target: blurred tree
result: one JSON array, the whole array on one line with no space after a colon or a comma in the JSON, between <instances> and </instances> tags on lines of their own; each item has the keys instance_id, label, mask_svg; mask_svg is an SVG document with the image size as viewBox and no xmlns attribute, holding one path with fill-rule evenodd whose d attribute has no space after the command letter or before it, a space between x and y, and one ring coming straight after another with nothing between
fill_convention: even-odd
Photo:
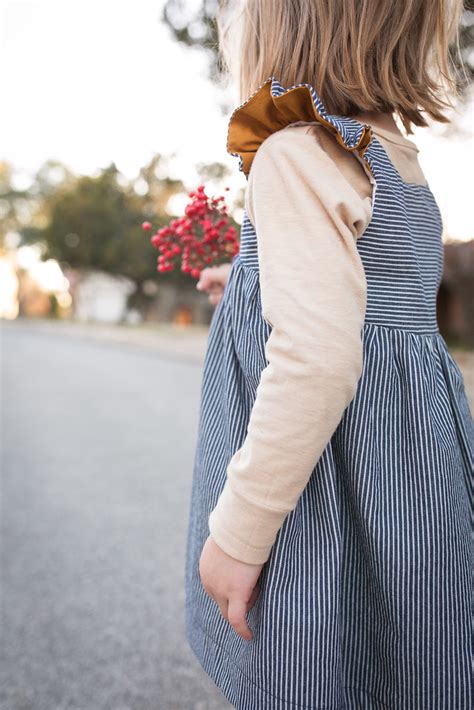
<instances>
[{"instance_id":1,"label":"blurred tree","mask_svg":"<svg viewBox=\"0 0 474 710\"><path fill-rule=\"evenodd\" d=\"M211 163L198 163L196 167L203 182L211 180L221 184L226 178L232 174L231 168L219 162L213 162Z\"/></svg>"},{"instance_id":2,"label":"blurred tree","mask_svg":"<svg viewBox=\"0 0 474 710\"><path fill-rule=\"evenodd\" d=\"M29 215L29 204L30 195L26 189L17 189L14 185L14 174L13 167L5 161L0 161L0 248L3 247L6 236L8 232L16 232L21 227L27 212Z\"/></svg>"},{"instance_id":3,"label":"blurred tree","mask_svg":"<svg viewBox=\"0 0 474 710\"><path fill-rule=\"evenodd\" d=\"M198 48L208 53L209 57L209 72L211 80L218 82L220 72L217 55L217 30L215 20L216 13L219 5L219 0L200 0L200 4L193 3L194 9L191 8L189 0L166 0L162 13L162 19L169 27L177 40L189 46Z\"/></svg>"},{"instance_id":4,"label":"blurred tree","mask_svg":"<svg viewBox=\"0 0 474 710\"><path fill-rule=\"evenodd\" d=\"M0 247L4 245L6 236L9 232L14 233L21 233L24 242L30 242L37 241L38 229L45 224L44 204L48 197L52 195L59 185L71 184L74 179L73 173L64 165L58 161L49 160L42 165L32 180L27 179L27 186L18 187L18 183L25 184L25 176L19 176L12 165L4 161L0 161Z\"/></svg>"},{"instance_id":5,"label":"blurred tree","mask_svg":"<svg viewBox=\"0 0 474 710\"><path fill-rule=\"evenodd\" d=\"M175 194L184 192L184 187L182 181L169 177L171 156L164 156L160 154L155 154L151 159L148 164L141 168L137 179L134 183L134 188L139 194L143 196L143 207L144 213L152 222L157 214L166 215L169 201Z\"/></svg>"},{"instance_id":6,"label":"blurred tree","mask_svg":"<svg viewBox=\"0 0 474 710\"><path fill-rule=\"evenodd\" d=\"M209 78L218 83L221 76L221 72L218 57L218 48L217 29L215 19L216 12L220 3L219 0L200 0L196 7L196 2L191 3L187 0L166 0L163 8L162 19L174 35L177 40L190 47L201 47L209 56ZM465 67L466 77L465 79L459 70L459 83L462 91L467 92L474 79L474 0L465 0L464 4L465 10L460 35L460 44L462 57ZM459 61L455 58L456 67L460 70Z\"/></svg>"},{"instance_id":7,"label":"blurred tree","mask_svg":"<svg viewBox=\"0 0 474 710\"><path fill-rule=\"evenodd\" d=\"M144 216L144 196L136 193L131 186L125 184L115 165L111 164L96 177L84 176L77 178L71 183L61 184L44 199L44 207L47 217L47 224L42 228L37 228L27 233L30 241L43 241L46 246L45 258L56 258L61 264L80 269L97 269L110 273L128 276L138 283L156 276L156 252L141 227ZM154 213L154 224L161 226L168 221L168 215ZM182 190L182 184L175 183L174 190Z\"/></svg>"},{"instance_id":8,"label":"blurred tree","mask_svg":"<svg viewBox=\"0 0 474 710\"><path fill-rule=\"evenodd\" d=\"M47 198L53 194L59 186L72 185L76 178L73 172L65 165L59 161L50 159L43 163L35 175L33 182L29 190L30 195L37 198L41 201Z\"/></svg>"}]
</instances>

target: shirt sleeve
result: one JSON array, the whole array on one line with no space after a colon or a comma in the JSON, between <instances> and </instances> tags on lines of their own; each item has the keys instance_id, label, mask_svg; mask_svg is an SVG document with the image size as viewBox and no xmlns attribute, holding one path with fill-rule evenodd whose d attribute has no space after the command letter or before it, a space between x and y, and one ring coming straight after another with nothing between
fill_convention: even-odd
<instances>
[{"instance_id":1,"label":"shirt sleeve","mask_svg":"<svg viewBox=\"0 0 474 710\"><path fill-rule=\"evenodd\" d=\"M219 546L232 557L247 563L262 564L267 560L279 530L289 512L295 508L311 474L355 393L363 368L362 330L365 316L367 288L364 269L355 243L371 219L371 197L363 198L312 134L304 128L293 126L278 131L265 140L255 155L248 178L245 206L257 235L262 315L272 328L264 349L268 364L262 371L244 442L228 463L226 483L215 507L209 517L209 532Z\"/></svg>"}]
</instances>

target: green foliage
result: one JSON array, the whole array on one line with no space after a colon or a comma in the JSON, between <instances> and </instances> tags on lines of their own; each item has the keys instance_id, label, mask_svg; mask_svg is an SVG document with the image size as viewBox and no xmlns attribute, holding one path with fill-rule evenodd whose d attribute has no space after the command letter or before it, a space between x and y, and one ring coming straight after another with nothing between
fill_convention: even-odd
<instances>
[{"instance_id":1,"label":"green foliage","mask_svg":"<svg viewBox=\"0 0 474 710\"><path fill-rule=\"evenodd\" d=\"M190 8L188 0L167 0L164 5L161 19L170 29L177 40L191 47L195 47L207 52L209 56L209 74L212 81L217 81L220 73L217 50L218 45L217 36L217 27L215 19L220 0L202 0L200 4L193 12Z\"/></svg>"},{"instance_id":2,"label":"green foliage","mask_svg":"<svg viewBox=\"0 0 474 710\"><path fill-rule=\"evenodd\" d=\"M47 246L45 257L55 258L61 263L80 269L92 268L112 273L120 273L138 281L154 275L156 259L153 248L141 230L143 215L143 200L131 190L122 188L117 180L119 173L113 164L97 177L81 176L71 185L61 187L52 194L48 200L49 221L46 227L36 234Z\"/></svg>"},{"instance_id":3,"label":"green foliage","mask_svg":"<svg viewBox=\"0 0 474 710\"><path fill-rule=\"evenodd\" d=\"M8 232L21 233L25 244L39 241L40 226L45 222L44 208L48 199L60 185L64 187L71 184L74 178L72 172L59 161L49 160L43 164L27 187L17 187L18 178L12 165L4 161L0 161L0 248L4 245L4 241Z\"/></svg>"}]
</instances>

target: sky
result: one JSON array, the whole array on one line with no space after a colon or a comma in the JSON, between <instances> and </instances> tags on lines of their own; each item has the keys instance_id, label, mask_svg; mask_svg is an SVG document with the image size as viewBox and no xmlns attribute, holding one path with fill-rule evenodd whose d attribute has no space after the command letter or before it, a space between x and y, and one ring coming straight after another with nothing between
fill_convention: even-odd
<instances>
[{"instance_id":1,"label":"sky","mask_svg":"<svg viewBox=\"0 0 474 710\"><path fill-rule=\"evenodd\" d=\"M230 87L225 94L207 79L205 54L176 43L168 30L158 19L164 0L0 0L0 60L3 102L0 117L0 159L6 159L25 175L32 174L46 158L58 159L79 173L92 173L114 161L126 177L133 178L154 153L175 154L171 176L182 179L189 188L198 180L195 163L219 161L229 166L234 173L228 182L233 190L245 186L245 178L238 170L238 160L225 152L229 114L222 115L220 101L225 97L235 109L235 95ZM441 137L442 126L419 129L409 138L418 144L420 163L441 209L446 232L452 240L473 238L471 182L473 105L459 120L464 129L461 136ZM199 0L187 0L191 6Z\"/></svg>"}]
</instances>

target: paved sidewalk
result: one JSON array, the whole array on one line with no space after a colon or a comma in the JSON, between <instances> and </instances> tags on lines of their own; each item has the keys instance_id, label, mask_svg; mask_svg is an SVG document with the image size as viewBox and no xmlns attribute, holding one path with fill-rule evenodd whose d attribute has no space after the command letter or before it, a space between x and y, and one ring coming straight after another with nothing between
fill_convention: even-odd
<instances>
[{"instance_id":1,"label":"paved sidewalk","mask_svg":"<svg viewBox=\"0 0 474 710\"><path fill-rule=\"evenodd\" d=\"M114 343L148 350L159 354L172 355L182 361L194 362L198 364L203 363L209 327L202 325L183 326L161 323L130 325L108 325L97 323L84 323L72 321L48 319L21 318L12 322L3 321L2 326L6 328L13 328L17 331L23 329L41 334L58 335L98 341L105 343Z\"/></svg>"}]
</instances>

